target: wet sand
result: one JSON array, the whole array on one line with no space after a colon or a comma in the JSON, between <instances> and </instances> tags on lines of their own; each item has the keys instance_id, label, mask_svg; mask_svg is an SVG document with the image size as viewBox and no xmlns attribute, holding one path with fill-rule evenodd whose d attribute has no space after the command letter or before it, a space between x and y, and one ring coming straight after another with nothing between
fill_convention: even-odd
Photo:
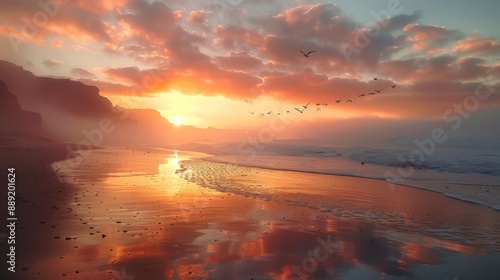
<instances>
[{"instance_id":1,"label":"wet sand","mask_svg":"<svg viewBox=\"0 0 500 280\"><path fill-rule=\"evenodd\" d=\"M28 270L16 272L16 279L307 279L418 279L493 279L500 263L500 221L498 212L482 206L456 201L435 193L397 186L397 191L392 191L385 185L377 189L377 180L270 170L229 165L213 165L209 162L188 159L207 155L189 152L173 152L158 148L108 148L82 153L81 162L74 164L63 161L52 165L64 183L48 179L57 177L48 170L43 170L44 177L25 176L29 186L43 186L29 199L35 204L41 196L39 208L21 203L19 217L26 221L25 232L36 251L19 250L19 266ZM25 163L18 170L33 170L56 158Z\"/></svg>"},{"instance_id":2,"label":"wet sand","mask_svg":"<svg viewBox=\"0 0 500 280\"><path fill-rule=\"evenodd\" d=\"M30 271L32 264L42 259L51 258L54 253L60 251L60 244L50 243L53 233L59 231L64 222L72 218L66 208L68 202L75 190L70 184L60 182L50 166L51 162L63 160L68 156L65 149L67 145L43 139L0 138L0 168L4 182L0 197L0 203L2 226L0 233L1 268L0 279L33 279L25 275ZM7 244L9 233L6 228L7 220L7 168L15 168L16 189L15 194L16 199L15 212L16 221L15 244ZM15 245L16 260L15 273L7 272L7 255L11 245Z\"/></svg>"}]
</instances>

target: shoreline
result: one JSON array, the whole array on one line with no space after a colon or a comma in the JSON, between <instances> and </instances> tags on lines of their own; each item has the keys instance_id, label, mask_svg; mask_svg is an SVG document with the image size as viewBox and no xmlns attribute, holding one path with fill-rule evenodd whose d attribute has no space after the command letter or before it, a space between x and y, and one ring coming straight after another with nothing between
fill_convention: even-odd
<instances>
[{"instance_id":1,"label":"shoreline","mask_svg":"<svg viewBox=\"0 0 500 280\"><path fill-rule=\"evenodd\" d=\"M254 164L237 163L222 159L217 159L222 155L215 155L213 154L207 157L200 158L200 160L219 163L229 164L239 166L279 171L284 171L304 173L311 174L324 175L346 177L373 180L385 182L392 188L399 186L408 187L420 190L441 194L446 197L454 200L458 200L462 202L474 204L487 207L500 212L500 186L482 185L461 184L460 192L452 192L441 187L418 186L416 185L400 183L394 183L379 177L366 176L351 174L321 172L309 170L304 170L289 168L276 168ZM477 189L481 189L486 188L482 191L494 193L497 197L497 201L495 203L491 204L481 200L477 195Z\"/></svg>"}]
</instances>

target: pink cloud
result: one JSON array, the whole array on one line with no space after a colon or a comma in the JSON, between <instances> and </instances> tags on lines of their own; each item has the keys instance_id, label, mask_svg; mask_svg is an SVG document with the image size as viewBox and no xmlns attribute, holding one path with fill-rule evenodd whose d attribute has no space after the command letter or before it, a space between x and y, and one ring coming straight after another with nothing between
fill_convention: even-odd
<instances>
[{"instance_id":1,"label":"pink cloud","mask_svg":"<svg viewBox=\"0 0 500 280\"><path fill-rule=\"evenodd\" d=\"M250 28L242 26L238 26L234 25L226 26L218 25L214 31L216 38L214 39L214 43L227 49L239 49L246 50L260 46L264 40L264 36L261 30L257 30Z\"/></svg>"},{"instance_id":2,"label":"pink cloud","mask_svg":"<svg viewBox=\"0 0 500 280\"><path fill-rule=\"evenodd\" d=\"M216 60L222 68L236 70L254 70L262 65L262 61L254 56L251 55L245 52L235 52L233 53L229 53L228 55L215 58Z\"/></svg>"},{"instance_id":3,"label":"pink cloud","mask_svg":"<svg viewBox=\"0 0 500 280\"><path fill-rule=\"evenodd\" d=\"M446 45L462 37L461 33L455 30L451 30L441 26L429 25L425 25L413 23L406 26L402 29L410 36L406 39L412 44L414 49L429 53L431 54L439 51L443 50Z\"/></svg>"},{"instance_id":4,"label":"pink cloud","mask_svg":"<svg viewBox=\"0 0 500 280\"><path fill-rule=\"evenodd\" d=\"M194 26L200 27L206 29L209 25L209 23L206 17L208 13L202 10L199 10L195 11L191 11L188 17L187 18L188 22L192 24Z\"/></svg>"},{"instance_id":5,"label":"pink cloud","mask_svg":"<svg viewBox=\"0 0 500 280\"><path fill-rule=\"evenodd\" d=\"M168 38L170 36L174 35L174 32L181 18L181 13L174 11L167 5L161 2L151 2L139 0L135 0L130 2L127 6L126 12L118 15L118 19L129 27L126 31L130 32L135 36L146 38L150 40L155 40Z\"/></svg>"},{"instance_id":6,"label":"pink cloud","mask_svg":"<svg viewBox=\"0 0 500 280\"><path fill-rule=\"evenodd\" d=\"M283 34L289 37L304 39L311 39L313 38L320 39L325 42L333 43L337 43L341 42L351 34L353 22L351 18L348 18L338 6L330 3L325 4L307 5L302 5L286 10L282 13L263 21L270 26L267 29L276 34Z\"/></svg>"},{"instance_id":7,"label":"pink cloud","mask_svg":"<svg viewBox=\"0 0 500 280\"><path fill-rule=\"evenodd\" d=\"M478 55L491 54L500 54L500 42L492 38L468 38L457 42L454 47L452 51L466 53Z\"/></svg>"},{"instance_id":8,"label":"pink cloud","mask_svg":"<svg viewBox=\"0 0 500 280\"><path fill-rule=\"evenodd\" d=\"M466 81L488 76L492 66L485 59L474 57L462 57L447 55L432 57L420 57L403 60L389 60L380 63L380 68L384 74L397 80L402 80L406 82L431 81L438 81L442 80L449 81Z\"/></svg>"}]
</instances>

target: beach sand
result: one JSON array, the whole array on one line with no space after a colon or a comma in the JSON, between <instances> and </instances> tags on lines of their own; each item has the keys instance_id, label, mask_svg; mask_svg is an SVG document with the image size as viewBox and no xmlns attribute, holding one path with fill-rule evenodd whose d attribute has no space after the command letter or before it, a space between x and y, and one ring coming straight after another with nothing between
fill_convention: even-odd
<instances>
[{"instance_id":1,"label":"beach sand","mask_svg":"<svg viewBox=\"0 0 500 280\"><path fill-rule=\"evenodd\" d=\"M50 242L54 232L59 231L58 225L63 224L60 222L73 218L67 214L66 206L73 193L76 189L69 184L60 182L50 166L52 162L66 159L67 153L63 144L43 139L1 138L0 143L0 168L4 178L0 204L2 222L7 220L7 180L8 168L15 168L16 188L15 192L16 200L15 217L16 219L15 244L7 244L7 237L10 233L5 226L2 226L0 243L2 264L1 279L29 279L29 277L23 277L23 273L29 272L29 266L40 259L44 259L59 251L59 244ZM15 245L16 262L15 273L8 272L6 263L10 245Z\"/></svg>"},{"instance_id":2,"label":"beach sand","mask_svg":"<svg viewBox=\"0 0 500 280\"><path fill-rule=\"evenodd\" d=\"M498 241L500 226L499 213L486 207L450 199L440 194L399 186L394 191L383 181L349 177L260 169L209 162L198 159L207 155L192 152L170 151L159 148L130 148L110 147L81 153L75 160L55 162L50 169L48 163L66 158L64 146L56 143L24 144L36 146L31 149L9 146L2 151L2 169L15 162L18 179L18 219L21 226L18 230L18 271L4 279L302 279L372 279L454 279L490 279L499 263L500 245ZM7 250L2 239L2 255Z\"/></svg>"}]
</instances>

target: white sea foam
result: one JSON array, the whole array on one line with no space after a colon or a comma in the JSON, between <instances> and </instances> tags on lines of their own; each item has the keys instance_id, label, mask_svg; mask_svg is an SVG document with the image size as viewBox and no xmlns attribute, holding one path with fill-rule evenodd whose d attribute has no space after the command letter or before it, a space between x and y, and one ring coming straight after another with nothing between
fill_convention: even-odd
<instances>
[{"instance_id":1,"label":"white sea foam","mask_svg":"<svg viewBox=\"0 0 500 280\"><path fill-rule=\"evenodd\" d=\"M453 198L466 202L477 204L483 204L483 203L477 196L477 195L462 194L458 193L445 193L445 196Z\"/></svg>"},{"instance_id":2,"label":"white sea foam","mask_svg":"<svg viewBox=\"0 0 500 280\"><path fill-rule=\"evenodd\" d=\"M404 149L400 147L387 149L358 147L344 148L337 148L318 146L292 145L288 144L271 143L266 145L265 150L258 153L254 156L226 151L222 154L204 158L209 161L263 168L318 173L385 180L389 183L400 184L420 188L431 189L435 186L468 186L475 187L479 186L500 188L500 151L479 149L448 148L438 149L430 155L425 155L424 162L415 162L409 159L409 155L414 151L409 146ZM483 195L472 202L485 205L499 211L500 205L495 201L485 200ZM449 196L458 199L464 197ZM410 169L410 176L406 175Z\"/></svg>"}]
</instances>

